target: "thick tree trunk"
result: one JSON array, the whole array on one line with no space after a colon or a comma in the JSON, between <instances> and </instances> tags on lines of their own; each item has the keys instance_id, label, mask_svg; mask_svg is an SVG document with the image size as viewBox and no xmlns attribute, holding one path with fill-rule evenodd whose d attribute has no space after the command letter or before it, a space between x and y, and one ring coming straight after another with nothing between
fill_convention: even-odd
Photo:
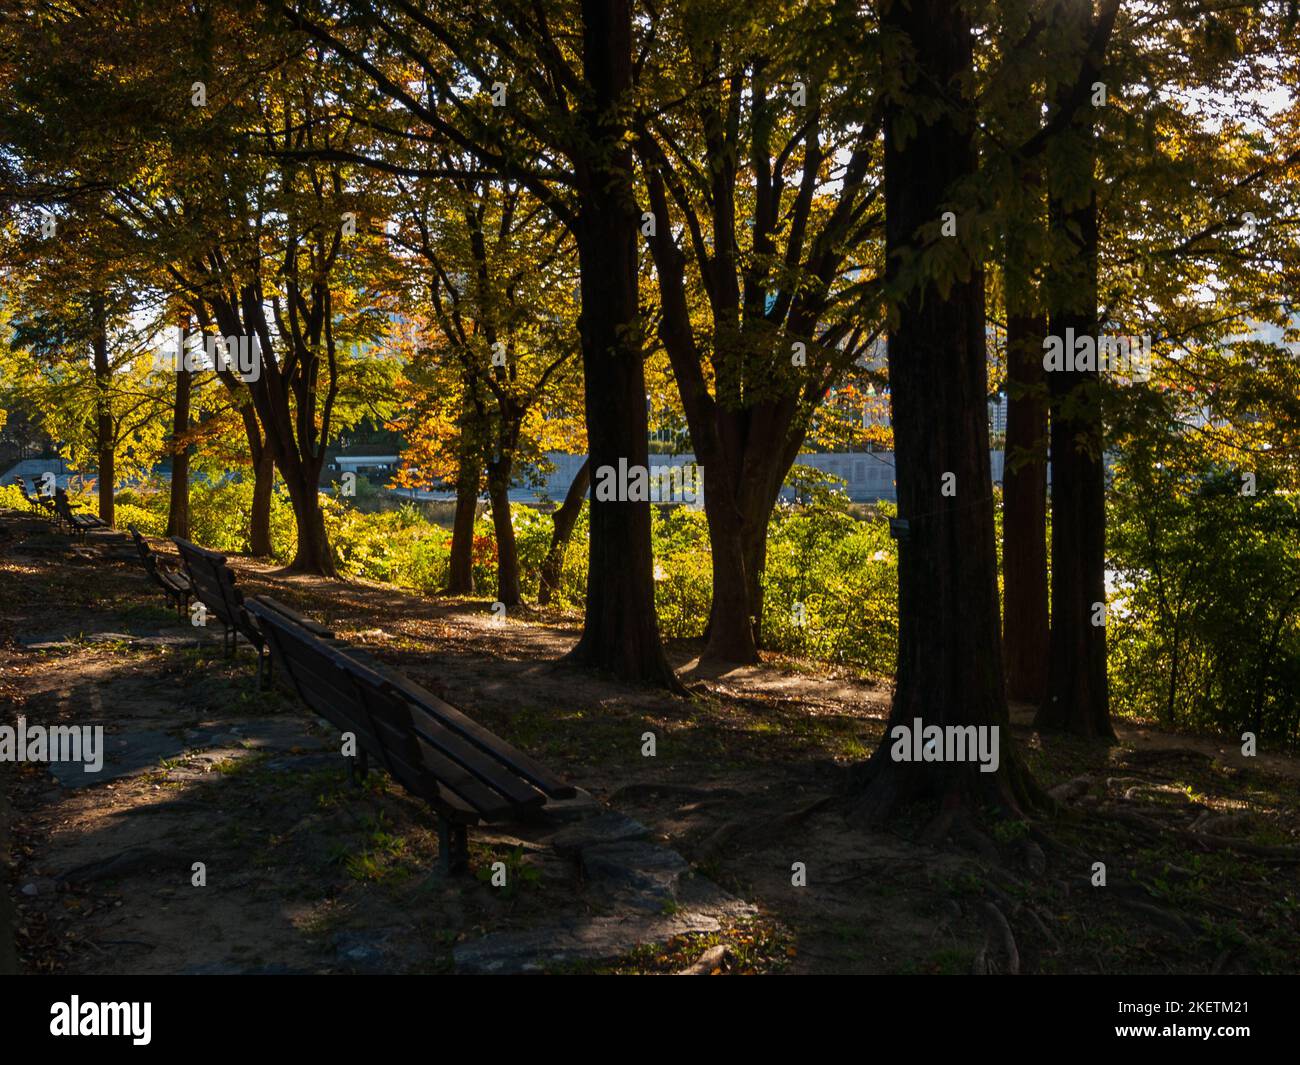
<instances>
[{"instance_id":1,"label":"thick tree trunk","mask_svg":"<svg viewBox=\"0 0 1300 1065\"><path fill-rule=\"evenodd\" d=\"M469 453L468 449L461 456L457 479L457 495L450 552L448 578L446 593L453 595L473 595L475 591L473 568L473 539L479 492L480 468L477 455Z\"/></svg>"},{"instance_id":2,"label":"thick tree trunk","mask_svg":"<svg viewBox=\"0 0 1300 1065\"><path fill-rule=\"evenodd\" d=\"M316 332L288 340L295 348L291 376L285 377L277 360L259 280L242 286L239 305L216 303L217 319L229 336L243 333L256 340L261 352L259 374L247 384L259 424L265 433L265 443L287 488L294 511L297 540L297 550L289 570L336 578L337 570L320 504L319 481L337 381L331 369L323 406L317 407L322 340L332 368L334 356L329 290L321 281L310 286L311 306L315 308ZM309 293L291 282L287 300L304 300ZM316 417L316 410L321 410L320 423Z\"/></svg>"},{"instance_id":3,"label":"thick tree trunk","mask_svg":"<svg viewBox=\"0 0 1300 1065\"><path fill-rule=\"evenodd\" d=\"M1042 363L1047 320L1041 297L1038 257L1046 239L1046 198L1039 158L1020 159L1018 180L1004 190L1002 206L1005 219L1004 293L1006 312L1006 384L1007 408L1003 473L1003 646L1009 698L1039 704L1046 692L1049 639L1047 526L1047 387ZM1026 71L1013 91L1027 100L1010 126L1010 136L1025 141L1041 127L1043 95L1035 79ZM1001 41L1002 48L1016 48L1014 36L1008 31Z\"/></svg>"},{"instance_id":4,"label":"thick tree trunk","mask_svg":"<svg viewBox=\"0 0 1300 1065\"><path fill-rule=\"evenodd\" d=\"M1003 638L1009 698L1038 703L1046 691L1049 638L1046 511L1047 501L1046 466L1047 412L1042 360L1046 321L1042 315L1009 312L1007 330L1007 425L1004 452L1003 499L1003 573L1004 593ZM1012 282L1008 279L1008 304L1013 303Z\"/></svg>"},{"instance_id":5,"label":"thick tree trunk","mask_svg":"<svg viewBox=\"0 0 1300 1065\"><path fill-rule=\"evenodd\" d=\"M295 572L310 573L330 577L338 576L320 505L318 482L309 469L299 467L292 475L284 475L288 471L282 471L294 510L297 533L297 550L289 569Z\"/></svg>"},{"instance_id":6,"label":"thick tree trunk","mask_svg":"<svg viewBox=\"0 0 1300 1065\"><path fill-rule=\"evenodd\" d=\"M581 277L582 312L580 326L584 372L586 425L593 475L606 465L617 470L620 458L630 466L648 467L648 437L643 364L638 335L637 212L633 188L631 156L626 140L626 116L632 84L632 26L629 0L582 0L584 74L591 91L583 118L590 148L580 170L581 204L575 226ZM682 690L663 652L655 611L649 502L593 500L591 505L588 586L583 635L567 659L576 664L608 670L620 678Z\"/></svg>"},{"instance_id":7,"label":"thick tree trunk","mask_svg":"<svg viewBox=\"0 0 1300 1065\"><path fill-rule=\"evenodd\" d=\"M712 597L702 661L730 663L753 663L758 661L757 640L758 616L754 613L751 602L752 584L748 567L747 539L740 507L716 465L705 495L705 510L709 531L712 577Z\"/></svg>"},{"instance_id":8,"label":"thick tree trunk","mask_svg":"<svg viewBox=\"0 0 1300 1065\"><path fill-rule=\"evenodd\" d=\"M561 505L553 514L553 530L549 550L541 568L538 601L541 606L549 604L560 584L564 559L568 544L590 486L590 458L587 458L579 469L568 489Z\"/></svg>"},{"instance_id":9,"label":"thick tree trunk","mask_svg":"<svg viewBox=\"0 0 1300 1065\"><path fill-rule=\"evenodd\" d=\"M248 443L254 478L254 488L249 519L249 554L254 557L269 557L273 555L270 515L276 470L271 438L264 436L250 392L240 378L228 368L217 367L217 375L239 407ZM223 329L243 330L242 321L233 303L215 304L211 306ZM193 311L202 335L206 336L214 327L208 303L200 299L194 302Z\"/></svg>"},{"instance_id":10,"label":"thick tree trunk","mask_svg":"<svg viewBox=\"0 0 1300 1065\"><path fill-rule=\"evenodd\" d=\"M178 366L175 376L176 388L173 416L172 447L172 468L167 529L167 535L189 539L189 468L190 446L183 442L189 427L190 411L191 373L182 366Z\"/></svg>"},{"instance_id":11,"label":"thick tree trunk","mask_svg":"<svg viewBox=\"0 0 1300 1065\"><path fill-rule=\"evenodd\" d=\"M108 356L107 317L105 298L100 294L95 294L91 300L92 322L93 362L96 390L97 495L99 516L111 527L115 524L114 490L115 484L115 460L114 427L111 399L112 373Z\"/></svg>"},{"instance_id":12,"label":"thick tree trunk","mask_svg":"<svg viewBox=\"0 0 1300 1065\"><path fill-rule=\"evenodd\" d=\"M511 463L509 458L503 457L497 461L488 463L488 488L497 548L497 596L499 601L508 607L518 606L521 601L517 546L511 515L508 495Z\"/></svg>"},{"instance_id":13,"label":"thick tree trunk","mask_svg":"<svg viewBox=\"0 0 1300 1065\"><path fill-rule=\"evenodd\" d=\"M763 578L766 566L767 530L775 500L774 496L770 501L765 499L754 501L748 506L743 528L743 544L747 585L747 603L755 645L762 648L764 597Z\"/></svg>"},{"instance_id":14,"label":"thick tree trunk","mask_svg":"<svg viewBox=\"0 0 1300 1065\"><path fill-rule=\"evenodd\" d=\"M1110 720L1104 619L1105 589L1105 551L1104 474L1101 433L1101 387L1098 373L1061 371L1048 373L1052 406L1050 438L1052 471L1051 592L1051 627L1047 694L1034 719L1035 728L1065 731L1082 736L1115 740L1115 734ZM1052 334L1063 337L1067 328L1073 328L1076 336L1097 336L1096 314L1053 314ZM1073 212L1074 220L1085 228L1089 223ZM1095 210L1090 210L1093 228L1095 235Z\"/></svg>"},{"instance_id":15,"label":"thick tree trunk","mask_svg":"<svg viewBox=\"0 0 1300 1065\"><path fill-rule=\"evenodd\" d=\"M254 489L250 517L249 540L249 553L255 557L268 557L273 555L270 518L271 504L274 488L276 470L273 452L259 441L254 449ZM260 436L254 418L253 439Z\"/></svg>"},{"instance_id":16,"label":"thick tree trunk","mask_svg":"<svg viewBox=\"0 0 1300 1065\"><path fill-rule=\"evenodd\" d=\"M897 803L936 798L958 807L987 802L1017 812L1035 804L1036 788L1011 746L1001 653L991 477L988 463L987 380L982 270L977 262L944 293L932 280L909 282L900 277L900 253L920 251L919 228L932 225L944 210L963 211L953 199L976 168L972 104L965 99L972 62L970 27L958 0L895 0L884 8L884 25L912 49L915 66L905 72L905 99L891 98L885 108L885 165L887 282L900 300L887 351L896 452L899 517L909 523L899 547L899 645L895 695L885 738L861 774L863 791L857 813L868 824L886 819ZM976 760L903 761L892 758L894 727L911 729L918 718L924 726L970 726L997 731L998 768L986 773ZM947 474L955 475L956 497L941 494ZM904 117L920 123L904 140L899 136Z\"/></svg>"},{"instance_id":17,"label":"thick tree trunk","mask_svg":"<svg viewBox=\"0 0 1300 1065\"><path fill-rule=\"evenodd\" d=\"M741 475L746 479L747 491L733 490L731 477L721 476L716 464L705 495L713 566L713 595L702 658L706 661L749 663L760 661L758 650L762 645L764 599L763 576L765 572L768 523L789 464L774 448L761 458L749 456Z\"/></svg>"},{"instance_id":18,"label":"thick tree trunk","mask_svg":"<svg viewBox=\"0 0 1300 1065\"><path fill-rule=\"evenodd\" d=\"M1047 371L1051 406L1051 626L1047 693L1035 717L1035 727L1114 741L1115 735L1110 719L1104 623L1105 583L1105 510L1101 379L1097 369ZM1063 136L1075 140L1076 151L1057 153L1051 158L1070 172L1049 171L1049 215L1056 262L1062 264L1048 288L1051 331L1065 345L1068 329L1077 337L1099 337L1097 282L1099 233L1095 177L1095 138L1090 108L1080 108ZM1101 56L1086 52L1078 82L1087 86L1100 78ZM1088 41L1094 34L1089 5L1077 11L1079 40ZM1080 192L1080 166L1088 179Z\"/></svg>"}]
</instances>

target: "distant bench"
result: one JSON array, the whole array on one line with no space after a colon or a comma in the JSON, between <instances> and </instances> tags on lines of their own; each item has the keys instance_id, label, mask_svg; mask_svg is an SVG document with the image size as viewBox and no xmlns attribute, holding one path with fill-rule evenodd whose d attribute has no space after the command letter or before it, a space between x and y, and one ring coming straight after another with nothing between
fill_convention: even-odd
<instances>
[{"instance_id":1,"label":"distant bench","mask_svg":"<svg viewBox=\"0 0 1300 1065\"><path fill-rule=\"evenodd\" d=\"M246 599L235 584L235 574L226 564L225 556L200 547L180 537L170 537L180 554L193 596L223 624L223 652L232 657L237 649L238 636L243 635L258 651L258 679L263 686L269 684L271 675L263 631L252 619L247 608L255 604L262 605L269 612L286 618L321 637L329 638L333 635L330 630L311 621L269 596L256 596Z\"/></svg>"},{"instance_id":2,"label":"distant bench","mask_svg":"<svg viewBox=\"0 0 1300 1065\"><path fill-rule=\"evenodd\" d=\"M378 661L363 650L322 636L260 600L248 600L247 612L257 619L280 673L308 707L357 739L359 772L363 776L372 757L408 790L434 808L439 818L440 864L448 874L465 870L468 858L467 828L473 824L523 819L551 799L574 798L576 789L437 696Z\"/></svg>"},{"instance_id":3,"label":"distant bench","mask_svg":"<svg viewBox=\"0 0 1300 1065\"><path fill-rule=\"evenodd\" d=\"M72 534L83 540L88 531L94 529L108 528L108 523L96 515L75 513L75 505L71 503L64 489L56 488L54 495L54 511L59 521L63 523Z\"/></svg>"},{"instance_id":4,"label":"distant bench","mask_svg":"<svg viewBox=\"0 0 1300 1065\"><path fill-rule=\"evenodd\" d=\"M167 566L156 553L152 550L134 525L128 525L129 532L134 541L144 567L151 580L157 585L174 605L178 614L183 617L192 594L192 585L186 575Z\"/></svg>"},{"instance_id":5,"label":"distant bench","mask_svg":"<svg viewBox=\"0 0 1300 1065\"><path fill-rule=\"evenodd\" d=\"M44 512L46 516L51 518L55 517L53 500L47 496L43 496L37 491L30 495L25 479L20 476L14 479L14 483L18 486L26 503L34 513Z\"/></svg>"}]
</instances>

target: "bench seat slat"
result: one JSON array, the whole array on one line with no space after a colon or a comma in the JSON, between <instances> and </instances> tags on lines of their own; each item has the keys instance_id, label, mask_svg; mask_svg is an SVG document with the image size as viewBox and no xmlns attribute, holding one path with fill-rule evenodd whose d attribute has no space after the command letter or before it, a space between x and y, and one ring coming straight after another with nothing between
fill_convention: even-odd
<instances>
[{"instance_id":1,"label":"bench seat slat","mask_svg":"<svg viewBox=\"0 0 1300 1065\"><path fill-rule=\"evenodd\" d=\"M482 753L442 726L435 720L427 717L423 720L413 714L413 727L422 741L452 759L490 787L506 796L513 803L520 806L542 806L547 797L523 779L505 770L499 763L488 760Z\"/></svg>"},{"instance_id":2,"label":"bench seat slat","mask_svg":"<svg viewBox=\"0 0 1300 1065\"><path fill-rule=\"evenodd\" d=\"M335 684L351 685L351 678L344 674L313 671L313 665L299 659L282 660L282 670L290 676L300 697L315 712L328 719L341 730L354 733L359 747L379 763L388 767L405 787L424 799L446 801L448 792L459 800L463 812L471 811L485 819L496 820L509 814L516 804L481 783L465 770L432 747L408 727L407 731L380 716L368 717L357 699L341 692Z\"/></svg>"},{"instance_id":3,"label":"bench seat slat","mask_svg":"<svg viewBox=\"0 0 1300 1065\"><path fill-rule=\"evenodd\" d=\"M364 651L350 646L341 648L345 655L356 659L373 670L427 712L432 718L495 757L513 771L534 785L550 798L572 798L576 793L576 789L523 753L434 694Z\"/></svg>"},{"instance_id":4,"label":"bench seat slat","mask_svg":"<svg viewBox=\"0 0 1300 1065\"><path fill-rule=\"evenodd\" d=\"M466 769L452 761L417 735L417 745L422 757L422 763L435 782L450 790L464 800L486 820L500 820L510 816L518 804L488 787L469 773Z\"/></svg>"}]
</instances>

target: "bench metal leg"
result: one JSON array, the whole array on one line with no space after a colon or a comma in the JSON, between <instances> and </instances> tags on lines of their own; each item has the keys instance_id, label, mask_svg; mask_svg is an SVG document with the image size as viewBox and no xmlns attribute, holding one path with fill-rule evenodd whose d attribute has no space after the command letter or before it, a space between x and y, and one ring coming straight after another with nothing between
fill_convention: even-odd
<instances>
[{"instance_id":1,"label":"bench metal leg","mask_svg":"<svg viewBox=\"0 0 1300 1065\"><path fill-rule=\"evenodd\" d=\"M368 774L368 753L361 749L356 756L347 760L347 771L349 783L359 787Z\"/></svg>"},{"instance_id":2,"label":"bench metal leg","mask_svg":"<svg viewBox=\"0 0 1300 1065\"><path fill-rule=\"evenodd\" d=\"M439 863L441 871L448 876L465 872L468 868L468 846L466 826L452 823L447 817L439 815Z\"/></svg>"}]
</instances>

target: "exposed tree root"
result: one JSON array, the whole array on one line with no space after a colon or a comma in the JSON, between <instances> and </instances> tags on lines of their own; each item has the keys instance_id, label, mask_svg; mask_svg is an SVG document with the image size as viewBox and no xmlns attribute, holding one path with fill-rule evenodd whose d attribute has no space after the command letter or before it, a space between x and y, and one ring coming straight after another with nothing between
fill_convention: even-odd
<instances>
[{"instance_id":1,"label":"exposed tree root","mask_svg":"<svg viewBox=\"0 0 1300 1065\"><path fill-rule=\"evenodd\" d=\"M1119 760L1124 765L1147 765L1185 758L1191 758L1206 762L1214 762L1214 756L1201 751L1188 748L1155 748L1151 749L1135 749L1126 751Z\"/></svg>"},{"instance_id":2,"label":"exposed tree root","mask_svg":"<svg viewBox=\"0 0 1300 1065\"><path fill-rule=\"evenodd\" d=\"M729 822L722 825L694 849L697 861L717 854L723 846L746 839L769 838L787 831L832 802L833 796L823 794L793 811L757 822Z\"/></svg>"},{"instance_id":3,"label":"exposed tree root","mask_svg":"<svg viewBox=\"0 0 1300 1065\"><path fill-rule=\"evenodd\" d=\"M735 789L727 788L708 788L670 783L640 782L621 786L610 797L611 806L623 801L635 800L657 795L678 797L686 801L733 799L743 798L743 793Z\"/></svg>"},{"instance_id":4,"label":"exposed tree root","mask_svg":"<svg viewBox=\"0 0 1300 1065\"><path fill-rule=\"evenodd\" d=\"M1093 778L1087 775L1082 775L1049 789L1047 793L1055 802L1064 804L1086 793L1091 786Z\"/></svg>"},{"instance_id":5,"label":"exposed tree root","mask_svg":"<svg viewBox=\"0 0 1300 1065\"><path fill-rule=\"evenodd\" d=\"M1165 839L1171 837L1205 851L1232 850L1268 861L1284 864L1300 861L1300 847L1276 846L1256 844L1243 840L1206 834L1163 824L1135 811L1112 808L1096 810L1097 816L1141 830L1154 838Z\"/></svg>"},{"instance_id":6,"label":"exposed tree root","mask_svg":"<svg viewBox=\"0 0 1300 1065\"><path fill-rule=\"evenodd\" d=\"M963 812L957 819L956 824L961 840L969 846L984 859L992 865L997 867L1001 862L1001 857L997 847L989 837L979 830L973 818L967 813Z\"/></svg>"},{"instance_id":7,"label":"exposed tree root","mask_svg":"<svg viewBox=\"0 0 1300 1065\"><path fill-rule=\"evenodd\" d=\"M955 804L945 803L937 815L928 822L917 837L917 842L930 846L939 846L947 837L956 818L958 808Z\"/></svg>"},{"instance_id":8,"label":"exposed tree root","mask_svg":"<svg viewBox=\"0 0 1300 1065\"><path fill-rule=\"evenodd\" d=\"M976 975L992 974L1000 972L1015 976L1020 970L1020 957L1017 945L1009 923L999 908L991 902L980 903L980 911L985 923L986 935L985 945L976 955L973 970Z\"/></svg>"},{"instance_id":9,"label":"exposed tree root","mask_svg":"<svg viewBox=\"0 0 1300 1065\"><path fill-rule=\"evenodd\" d=\"M1040 935L1055 949L1059 949L1060 944L1058 940L1048 927L1037 908L1029 905L1023 905L1022 911L1034 924Z\"/></svg>"},{"instance_id":10,"label":"exposed tree root","mask_svg":"<svg viewBox=\"0 0 1300 1065\"><path fill-rule=\"evenodd\" d=\"M674 975L710 975L723 961L728 949L725 944L719 944L706 949L699 959Z\"/></svg>"},{"instance_id":11,"label":"exposed tree root","mask_svg":"<svg viewBox=\"0 0 1300 1065\"><path fill-rule=\"evenodd\" d=\"M1196 938L1196 934L1187 922L1177 913L1169 909L1135 899L1119 896L1117 900L1120 905L1142 914L1155 923L1185 939L1192 940Z\"/></svg>"}]
</instances>

